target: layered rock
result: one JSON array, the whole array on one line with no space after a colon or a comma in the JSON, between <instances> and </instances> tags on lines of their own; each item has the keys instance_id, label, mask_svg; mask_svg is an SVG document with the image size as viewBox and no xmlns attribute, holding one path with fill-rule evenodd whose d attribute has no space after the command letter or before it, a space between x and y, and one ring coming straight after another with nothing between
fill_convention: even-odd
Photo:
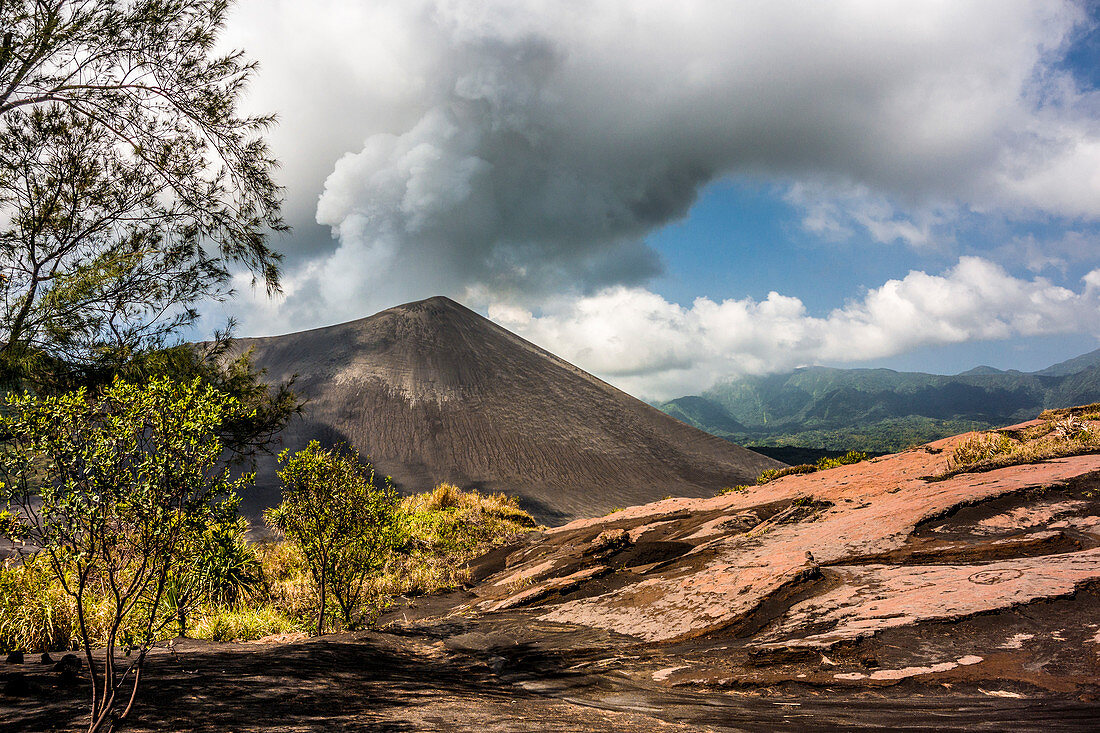
<instances>
[{"instance_id":1,"label":"layered rock","mask_svg":"<svg viewBox=\"0 0 1100 733\"><path fill-rule=\"evenodd\" d=\"M459 612L491 624L495 615L520 613L534 622L600 630L638 648L678 650L652 678L663 683L708 682L771 684L781 680L856 685L893 683L910 678L1016 679L1057 688L1100 685L1100 454L1079 455L941 478L960 436L858 464L795 476L709 499L671 499L565 525L484 560L477 570L483 577ZM961 629L977 622L982 631Z\"/></svg>"}]
</instances>

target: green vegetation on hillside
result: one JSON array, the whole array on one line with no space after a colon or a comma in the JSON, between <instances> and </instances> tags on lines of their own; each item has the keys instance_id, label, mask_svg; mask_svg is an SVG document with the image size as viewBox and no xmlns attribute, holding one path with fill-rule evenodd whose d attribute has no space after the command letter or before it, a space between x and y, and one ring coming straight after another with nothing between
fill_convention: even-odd
<instances>
[{"instance_id":1,"label":"green vegetation on hillside","mask_svg":"<svg viewBox=\"0 0 1100 733\"><path fill-rule=\"evenodd\" d=\"M781 469L765 469L757 478L755 484L760 487L777 479L793 475L804 475L841 466L859 463L868 459L869 455L856 451L849 451L848 453L834 457L823 457L815 463L794 465ZM719 494L727 494L744 492L752 487L745 485L724 488Z\"/></svg>"},{"instance_id":2,"label":"green vegetation on hillside","mask_svg":"<svg viewBox=\"0 0 1100 733\"><path fill-rule=\"evenodd\" d=\"M890 452L972 430L983 430L1028 419L1043 410L1100 400L1100 350L1032 374L983 368L953 376L897 372L886 369L838 369L819 367L799 369L789 373L737 379L709 389L701 395L684 397L659 405L662 410L687 423L740 444L765 447L793 446L823 450L857 450L872 453Z\"/></svg>"}]
</instances>

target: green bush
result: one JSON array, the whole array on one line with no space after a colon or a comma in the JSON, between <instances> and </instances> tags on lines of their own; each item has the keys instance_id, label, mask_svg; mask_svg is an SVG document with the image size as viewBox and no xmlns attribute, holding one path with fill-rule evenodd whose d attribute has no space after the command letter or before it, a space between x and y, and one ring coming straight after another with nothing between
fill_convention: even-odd
<instances>
[{"instance_id":1,"label":"green bush","mask_svg":"<svg viewBox=\"0 0 1100 733\"><path fill-rule=\"evenodd\" d=\"M867 459L867 453L852 450L842 456L831 458L823 457L817 462L816 467L820 470L824 470L837 467L844 465L849 465L861 462Z\"/></svg>"},{"instance_id":2,"label":"green bush","mask_svg":"<svg viewBox=\"0 0 1100 733\"><path fill-rule=\"evenodd\" d=\"M818 470L818 466L811 464L803 464L792 466L782 469L768 469L762 472L757 479L757 484L762 485L766 484L776 479L791 475L799 475L812 473Z\"/></svg>"},{"instance_id":3,"label":"green bush","mask_svg":"<svg viewBox=\"0 0 1100 733\"><path fill-rule=\"evenodd\" d=\"M513 498L500 494L482 494L476 491L463 491L452 484L442 483L432 491L407 497L400 506L405 526L406 539L381 581L377 591L380 595L396 595L408 593L428 593L461 585L468 577L467 564L471 559L494 547L509 543L538 528L536 522Z\"/></svg>"},{"instance_id":4,"label":"green bush","mask_svg":"<svg viewBox=\"0 0 1100 733\"><path fill-rule=\"evenodd\" d=\"M292 454L286 450L278 457L283 466L278 473L283 484L281 505L265 511L265 518L271 527L282 533L301 550L318 598L316 633L324 633L328 597L335 599L345 628L361 623L374 613L370 599L374 579L382 572L394 546L401 541L402 529L396 493L388 479L376 481L373 467L348 448L323 449L318 441L311 441L307 448Z\"/></svg>"},{"instance_id":5,"label":"green bush","mask_svg":"<svg viewBox=\"0 0 1100 733\"><path fill-rule=\"evenodd\" d=\"M815 464L802 464L781 469L768 469L762 472L756 481L757 485L763 485L784 476L809 474L821 470L825 470L839 466L857 463L867 459L867 454L857 451L850 451L846 454L835 458L822 458ZM729 493L732 489L727 489L721 493Z\"/></svg>"},{"instance_id":6,"label":"green bush","mask_svg":"<svg viewBox=\"0 0 1100 733\"><path fill-rule=\"evenodd\" d=\"M0 499L7 507L0 523L0 532L23 547L37 547L49 560L47 566L71 602L88 667L94 670L93 646L106 647L106 661L90 679L92 705L90 730L102 729L127 712L114 709L117 701L135 698L148 652L176 617L164 596L170 581L192 565L191 539L213 524L228 521L238 511L237 491L252 482L250 474L234 480L220 463L225 449L217 431L224 422L246 412L238 401L201 384L200 379L186 384L158 378L141 385L117 380L96 394L83 389L55 396L9 395L0 414L0 430L6 437L5 451L0 452ZM125 649L129 659L121 665L115 655L118 648Z\"/></svg>"}]
</instances>

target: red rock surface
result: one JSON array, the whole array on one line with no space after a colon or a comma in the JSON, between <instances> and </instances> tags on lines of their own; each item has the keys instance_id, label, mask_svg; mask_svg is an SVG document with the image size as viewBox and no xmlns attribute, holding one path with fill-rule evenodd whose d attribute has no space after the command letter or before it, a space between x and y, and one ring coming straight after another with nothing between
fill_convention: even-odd
<instances>
[{"instance_id":1,"label":"red rock surface","mask_svg":"<svg viewBox=\"0 0 1100 733\"><path fill-rule=\"evenodd\" d=\"M711 499L671 499L566 524L483 562L485 577L458 612L490 620L495 612L522 610L533 622L569 624L616 634L639 643L661 642L699 651L705 659L669 665L652 673L657 682L756 682L783 678L877 685L922 676L997 673L1011 656L1015 677L1028 677L1025 658L1041 646L1070 649L1065 639L1080 637L1080 654L1060 674L1076 684L1100 685L1100 617L1092 606L1047 619L1050 626L1011 652L1014 634L993 632L981 646L965 649L950 643L950 634L916 654L898 654L897 664L851 668L853 649L873 646L893 634L936 627L942 630L969 619L1016 612L1100 588L1100 455L1081 455L938 479L962 435L870 461L782 479ZM723 638L731 643L725 656L702 652ZM605 544L614 531L626 532L627 542Z\"/></svg>"}]
</instances>

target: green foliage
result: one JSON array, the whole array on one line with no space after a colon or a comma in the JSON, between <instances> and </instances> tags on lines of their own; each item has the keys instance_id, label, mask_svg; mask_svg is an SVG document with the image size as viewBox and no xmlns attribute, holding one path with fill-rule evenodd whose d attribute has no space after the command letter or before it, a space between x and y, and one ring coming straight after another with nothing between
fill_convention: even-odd
<instances>
[{"instance_id":1,"label":"green foliage","mask_svg":"<svg viewBox=\"0 0 1100 733\"><path fill-rule=\"evenodd\" d=\"M822 457L816 464L803 464L780 469L768 469L762 472L757 479L757 485L764 485L776 479L792 475L801 475L860 462L867 459L867 454L856 451L850 451L846 454L835 458Z\"/></svg>"},{"instance_id":2,"label":"green foliage","mask_svg":"<svg viewBox=\"0 0 1100 733\"><path fill-rule=\"evenodd\" d=\"M133 699L148 650L177 616L165 601L172 580L192 572L194 547L209 527L231 522L237 510L236 492L251 482L251 475L234 480L218 463L224 447L217 434L221 423L244 410L238 402L196 381L186 385L158 379L143 387L118 380L94 398L83 389L53 397L9 396L0 419L0 431L8 436L7 449L0 457L1 496L14 518L6 522L6 536L32 552L40 552L58 583L73 602L79 631L78 639L92 674L92 731L113 719L117 688L130 672L119 670L114 650L121 645L138 652L131 660ZM91 648L99 642L108 648L101 678ZM106 633L102 639L95 637L96 619L106 614Z\"/></svg>"},{"instance_id":3,"label":"green foliage","mask_svg":"<svg viewBox=\"0 0 1100 733\"><path fill-rule=\"evenodd\" d=\"M662 410L696 427L744 445L771 447L792 446L833 450L856 450L871 453L893 452L965 432L988 429L1025 420L1051 406L1080 404L1100 400L1100 366L1095 353L1082 357L1074 369L1030 373L985 371L950 376L897 372L885 369L838 369L811 367L783 374L741 378L714 387L699 396L682 397L659 406Z\"/></svg>"},{"instance_id":4,"label":"green foliage","mask_svg":"<svg viewBox=\"0 0 1100 733\"><path fill-rule=\"evenodd\" d=\"M80 648L80 631L75 602L54 575L46 556L29 557L24 564L15 563L0 567L0 650L61 651ZM293 614L280 594L269 594L253 546L247 545L247 552L256 563L261 582L255 586L250 583L235 601L219 601L216 594L210 594L198 602L187 605L187 628L184 636L225 641L244 641L271 635L305 630L305 613ZM111 622L109 589L95 586L85 599L85 621L94 646L105 646ZM171 578L165 590L165 611L172 612L174 606L170 598ZM121 635L132 638L138 629L124 628ZM167 638L176 634L168 627L160 637ZM306 573L304 565L298 573L305 583Z\"/></svg>"},{"instance_id":5,"label":"green foliage","mask_svg":"<svg viewBox=\"0 0 1100 733\"><path fill-rule=\"evenodd\" d=\"M186 636L225 641L243 641L276 634L301 632L316 625L319 596L305 554L297 543L285 541L244 542L244 522L237 520L212 525L188 538L187 562L167 577L161 615L171 618L181 604L185 612ZM538 527L512 498L463 491L446 483L431 492L408 497L399 504L402 543L390 549L381 573L367 579L364 585L359 623L369 622L394 596L429 593L458 586L469 580L468 561L494 547L512 542ZM80 646L75 604L53 574L46 556L0 571L0 648L62 649ZM93 586L85 599L90 635L97 647L107 643L109 595L103 587ZM177 624L166 626L160 638L178 634Z\"/></svg>"},{"instance_id":6,"label":"green foliage","mask_svg":"<svg viewBox=\"0 0 1100 733\"><path fill-rule=\"evenodd\" d=\"M727 487L720 491L718 495L726 495L746 493L751 486L746 485L736 485L731 487Z\"/></svg>"},{"instance_id":7,"label":"green foliage","mask_svg":"<svg viewBox=\"0 0 1100 733\"><path fill-rule=\"evenodd\" d=\"M265 520L301 549L319 598L319 607L316 628L318 635L324 632L327 598L329 594L336 599L345 628L361 620L369 580L380 575L392 548L403 540L397 494L387 479L377 483L372 465L363 463L354 451L324 448L314 440L306 448L293 454L286 450L278 457L283 466L279 472L283 487L281 505L265 511Z\"/></svg>"},{"instance_id":8,"label":"green foliage","mask_svg":"<svg viewBox=\"0 0 1100 733\"><path fill-rule=\"evenodd\" d=\"M266 245L271 233L287 229L280 215L281 191L272 178L274 163L261 136L274 118L241 116L236 104L254 69L239 52L214 55L229 4L218 0L89 0L82 2L0 1L0 223L0 368L11 381L70 365L97 368L125 362L135 349L155 348L197 316L197 303L230 295L231 268L246 269L273 291L278 289L280 256Z\"/></svg>"},{"instance_id":9,"label":"green foliage","mask_svg":"<svg viewBox=\"0 0 1100 733\"><path fill-rule=\"evenodd\" d=\"M219 432L225 447L239 459L270 450L277 435L293 417L301 413L302 403L293 390L295 378L274 386L264 383L265 371L256 369L252 362L250 349L232 358L233 339L231 322L229 330L216 332L213 341L198 345L187 344L138 354L115 370L123 377L131 381L142 382L159 377L183 381L200 380L205 384L238 400L245 409L223 421ZM86 369L82 376L85 382L112 378L108 373L90 374Z\"/></svg>"},{"instance_id":10,"label":"green foliage","mask_svg":"<svg viewBox=\"0 0 1100 733\"><path fill-rule=\"evenodd\" d=\"M823 470L836 467L858 463L868 459L867 453L852 450L842 456L832 458L824 457L819 460L816 465L818 470Z\"/></svg>"},{"instance_id":11,"label":"green foliage","mask_svg":"<svg viewBox=\"0 0 1100 733\"><path fill-rule=\"evenodd\" d=\"M780 469L767 469L761 473L756 482L759 485L764 485L776 479L791 475L800 475L814 472L818 470L817 466L812 464L803 464Z\"/></svg>"},{"instance_id":12,"label":"green foliage","mask_svg":"<svg viewBox=\"0 0 1100 733\"><path fill-rule=\"evenodd\" d=\"M253 548L244 539L248 524L241 516L230 519L215 521L185 537L182 552L187 561L174 568L165 581L164 603L176 620L179 636L188 636L188 617L195 611L213 608L236 609L244 602L261 596L263 589L263 576L261 564Z\"/></svg>"},{"instance_id":13,"label":"green foliage","mask_svg":"<svg viewBox=\"0 0 1100 733\"><path fill-rule=\"evenodd\" d=\"M840 426L827 429L799 429L780 430L762 435L726 436L737 442L768 446L801 446L809 448L833 450L853 450L870 453L897 452L911 447L965 432L993 427L994 423L988 421L966 420L938 420L916 416L904 418L894 418L846 427Z\"/></svg>"}]
</instances>

